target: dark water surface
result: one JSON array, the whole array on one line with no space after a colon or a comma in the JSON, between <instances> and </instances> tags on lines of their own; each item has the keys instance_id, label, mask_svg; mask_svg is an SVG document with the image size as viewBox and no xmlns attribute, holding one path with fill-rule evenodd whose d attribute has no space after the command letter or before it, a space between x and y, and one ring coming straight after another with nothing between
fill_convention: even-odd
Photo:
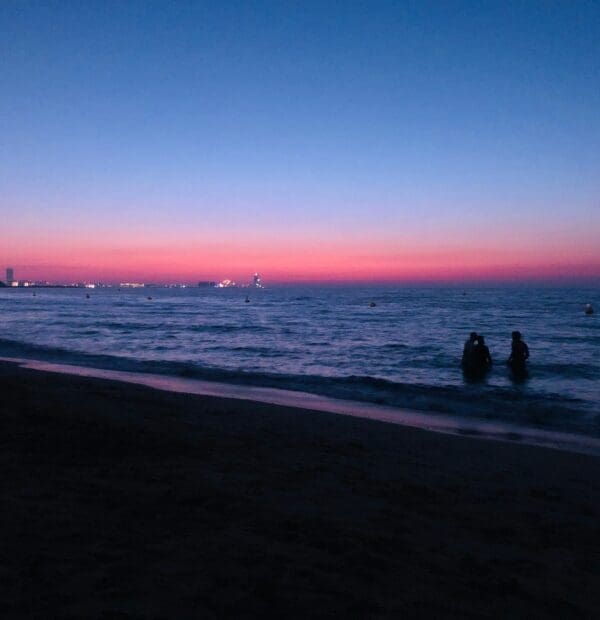
<instances>
[{"instance_id":1,"label":"dark water surface","mask_svg":"<svg viewBox=\"0 0 600 620\"><path fill-rule=\"evenodd\" d=\"M521 424L600 437L600 315L586 316L582 310L588 301L600 310L599 289L504 287L498 288L316 287L253 289L97 289L89 292L79 289L36 289L0 289L0 356L40 359L110 369L149 372L235 383L279 387L430 412ZM496 365L483 383L466 383L460 368L461 348L471 329L484 334ZM519 328L532 351L528 380L515 383L504 363L510 351L510 332Z\"/></svg>"}]
</instances>

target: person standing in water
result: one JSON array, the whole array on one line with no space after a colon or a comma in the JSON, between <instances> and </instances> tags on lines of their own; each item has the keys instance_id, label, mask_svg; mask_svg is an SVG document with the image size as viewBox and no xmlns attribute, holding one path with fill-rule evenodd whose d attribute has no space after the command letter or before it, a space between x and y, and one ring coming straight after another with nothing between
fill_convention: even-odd
<instances>
[{"instance_id":1,"label":"person standing in water","mask_svg":"<svg viewBox=\"0 0 600 620\"><path fill-rule=\"evenodd\" d=\"M463 351L462 362L463 367L468 367L471 365L473 350L477 341L478 336L476 332L471 332L468 340L465 342Z\"/></svg>"},{"instance_id":2,"label":"person standing in water","mask_svg":"<svg viewBox=\"0 0 600 620\"><path fill-rule=\"evenodd\" d=\"M475 369L482 374L488 371L492 364L492 360L489 349L485 344L484 336L478 335L477 338L477 342L474 347L472 354L474 361Z\"/></svg>"},{"instance_id":3,"label":"person standing in water","mask_svg":"<svg viewBox=\"0 0 600 620\"><path fill-rule=\"evenodd\" d=\"M526 343L522 339L521 333L518 331L513 331L512 334L511 353L507 363L514 369L524 369L527 361L530 355L528 347Z\"/></svg>"},{"instance_id":4,"label":"person standing in water","mask_svg":"<svg viewBox=\"0 0 600 620\"><path fill-rule=\"evenodd\" d=\"M464 373L466 377L472 380L482 379L491 366L492 362L489 350L485 343L484 337L474 332L472 332L464 347L462 364Z\"/></svg>"}]
</instances>

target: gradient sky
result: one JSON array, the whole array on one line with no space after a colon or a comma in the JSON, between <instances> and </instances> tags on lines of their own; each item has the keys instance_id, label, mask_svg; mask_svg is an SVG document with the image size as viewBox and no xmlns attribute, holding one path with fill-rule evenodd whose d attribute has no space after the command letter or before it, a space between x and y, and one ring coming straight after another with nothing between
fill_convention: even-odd
<instances>
[{"instance_id":1,"label":"gradient sky","mask_svg":"<svg viewBox=\"0 0 600 620\"><path fill-rule=\"evenodd\" d=\"M151 280L246 279L258 269L266 280L433 280L600 277L600 2L573 2L333 2L31 2L4 0L0 5L0 266L13 265L18 277L60 280Z\"/></svg>"}]
</instances>

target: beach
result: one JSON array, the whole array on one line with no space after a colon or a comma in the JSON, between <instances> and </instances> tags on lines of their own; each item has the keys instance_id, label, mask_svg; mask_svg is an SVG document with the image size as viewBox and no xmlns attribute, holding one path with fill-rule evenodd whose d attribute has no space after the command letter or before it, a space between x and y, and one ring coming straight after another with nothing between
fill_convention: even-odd
<instances>
[{"instance_id":1,"label":"beach","mask_svg":"<svg viewBox=\"0 0 600 620\"><path fill-rule=\"evenodd\" d=\"M173 393L120 382L42 372L0 362L2 491L0 613L5 618L66 618L381 617L478 617L593 618L600 614L600 458L508 442L447 435L370 420L249 401Z\"/></svg>"}]
</instances>

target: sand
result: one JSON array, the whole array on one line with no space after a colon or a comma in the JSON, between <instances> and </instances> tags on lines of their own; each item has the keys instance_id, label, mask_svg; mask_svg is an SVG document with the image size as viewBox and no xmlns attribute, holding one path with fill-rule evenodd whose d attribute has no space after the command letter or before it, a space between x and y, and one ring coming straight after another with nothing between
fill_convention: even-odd
<instances>
[{"instance_id":1,"label":"sand","mask_svg":"<svg viewBox=\"0 0 600 620\"><path fill-rule=\"evenodd\" d=\"M0 363L0 447L2 507L0 521L0 617L57 618L423 617L593 618L600 615L600 458L517 444L444 435L369 420L235 400L170 393L117 382L45 373Z\"/></svg>"}]
</instances>

